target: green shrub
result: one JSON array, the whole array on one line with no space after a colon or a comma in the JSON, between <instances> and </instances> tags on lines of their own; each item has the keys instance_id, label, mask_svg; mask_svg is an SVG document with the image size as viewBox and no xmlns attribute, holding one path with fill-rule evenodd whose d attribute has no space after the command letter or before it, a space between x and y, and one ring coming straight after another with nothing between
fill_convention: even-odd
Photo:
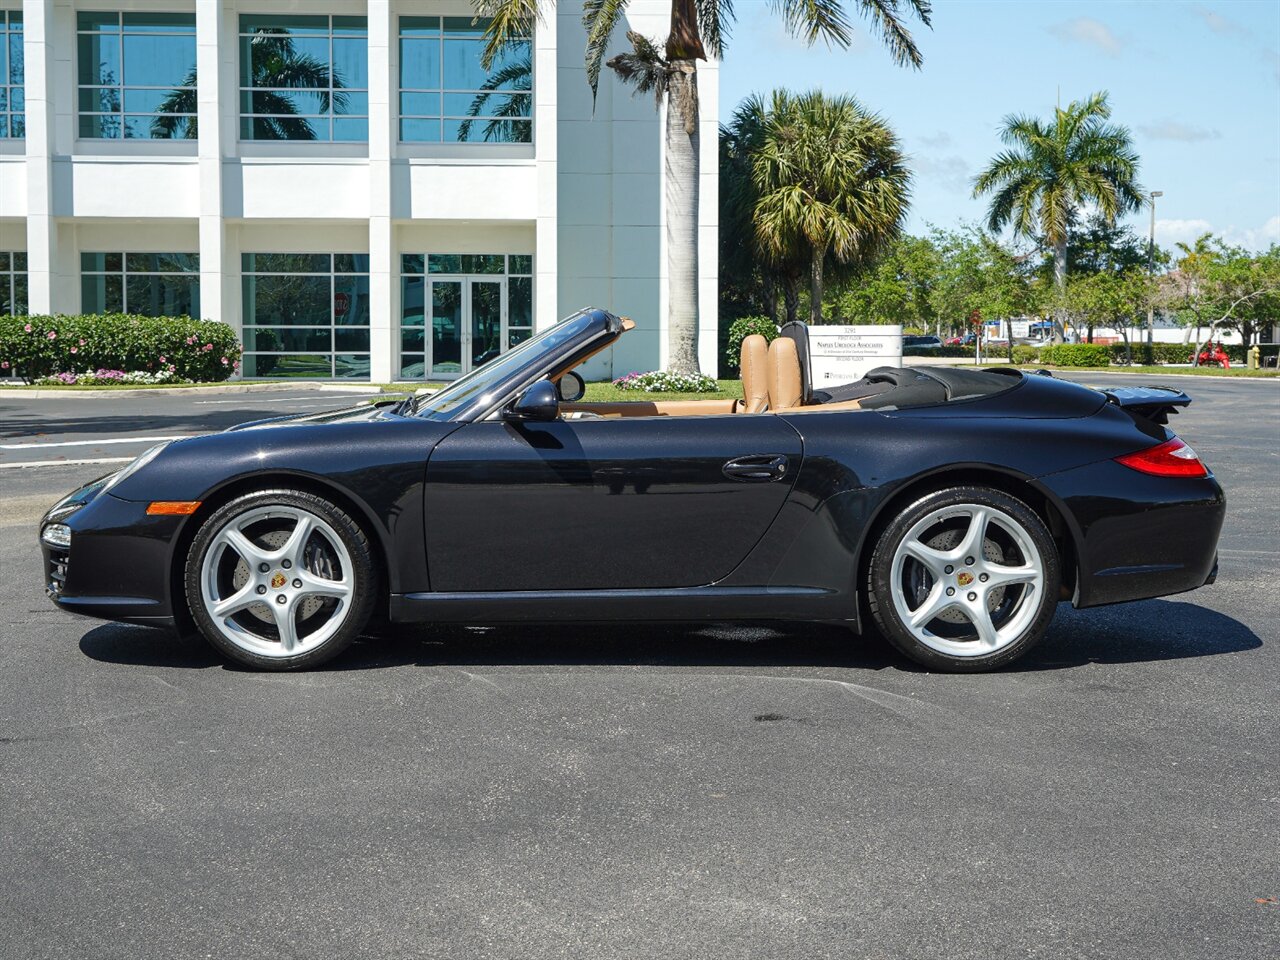
<instances>
[{"instance_id":1,"label":"green shrub","mask_svg":"<svg viewBox=\"0 0 1280 960\"><path fill-rule=\"evenodd\" d=\"M903 356L920 357L965 357L972 358L976 355L974 346L950 345L944 345L940 347L929 348L923 347L904 347Z\"/></svg>"},{"instance_id":2,"label":"green shrub","mask_svg":"<svg viewBox=\"0 0 1280 960\"><path fill-rule=\"evenodd\" d=\"M765 316L749 316L734 320L729 329L725 353L726 364L735 371L739 368L742 341L749 335L758 334L763 335L768 342L778 337L778 328Z\"/></svg>"},{"instance_id":3,"label":"green shrub","mask_svg":"<svg viewBox=\"0 0 1280 960\"><path fill-rule=\"evenodd\" d=\"M175 380L210 382L226 380L239 368L241 348L231 327L223 323L182 317L152 317L119 314L0 317L0 369L14 369L29 381L54 375L103 369L130 372L168 373Z\"/></svg>"},{"instance_id":4,"label":"green shrub","mask_svg":"<svg viewBox=\"0 0 1280 960\"><path fill-rule=\"evenodd\" d=\"M1111 356L1108 346L1097 344L1059 344L1042 347L1039 352L1041 361L1047 364L1069 367L1105 367L1109 365Z\"/></svg>"},{"instance_id":5,"label":"green shrub","mask_svg":"<svg viewBox=\"0 0 1280 960\"><path fill-rule=\"evenodd\" d=\"M1037 362L1040 358L1040 350L1035 347L1027 345L1014 345L1012 348L1012 359L1015 364L1025 364Z\"/></svg>"},{"instance_id":6,"label":"green shrub","mask_svg":"<svg viewBox=\"0 0 1280 960\"><path fill-rule=\"evenodd\" d=\"M711 393L720 390L716 379L701 374L685 375L664 371L653 371L644 373L634 372L613 381L613 386L624 391L694 393Z\"/></svg>"}]
</instances>

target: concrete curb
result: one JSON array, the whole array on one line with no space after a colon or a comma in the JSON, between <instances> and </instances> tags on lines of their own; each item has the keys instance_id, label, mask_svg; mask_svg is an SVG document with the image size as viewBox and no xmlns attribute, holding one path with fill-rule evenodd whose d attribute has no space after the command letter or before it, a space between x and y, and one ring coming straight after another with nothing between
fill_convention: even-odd
<instances>
[{"instance_id":1,"label":"concrete curb","mask_svg":"<svg viewBox=\"0 0 1280 960\"><path fill-rule=\"evenodd\" d=\"M1122 368L1062 367L1028 368L1018 367L1024 373L1035 375L1038 370L1043 369L1055 375L1065 373L1092 375L1116 375L1148 378L1173 378L1203 381L1215 381L1280 382L1280 377L1273 375L1254 375L1232 376L1170 372L1131 371ZM920 358L904 358L904 366L938 366L967 367L979 370L990 365L1001 363L1008 364L1008 360L993 360L991 364L984 360L980 365L969 362L945 363L930 358L928 362L921 364L913 364L908 361ZM1178 367L1171 367L1175 372Z\"/></svg>"},{"instance_id":2,"label":"concrete curb","mask_svg":"<svg viewBox=\"0 0 1280 960\"><path fill-rule=\"evenodd\" d=\"M337 384L310 382L290 383L259 383L253 382L199 387L164 387L137 389L113 388L109 389L67 390L55 388L28 390L22 390L0 387L0 398L33 399L90 399L159 397L170 396L199 396L233 394L285 392L289 391L370 394L376 390L373 386L366 384ZM411 392L413 388L406 385L406 392Z\"/></svg>"}]
</instances>

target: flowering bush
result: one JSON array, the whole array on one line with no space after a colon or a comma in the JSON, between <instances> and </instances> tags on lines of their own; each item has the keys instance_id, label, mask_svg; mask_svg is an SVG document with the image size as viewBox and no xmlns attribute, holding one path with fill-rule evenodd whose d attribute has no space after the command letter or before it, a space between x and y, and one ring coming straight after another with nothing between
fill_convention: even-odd
<instances>
[{"instance_id":1,"label":"flowering bush","mask_svg":"<svg viewBox=\"0 0 1280 960\"><path fill-rule=\"evenodd\" d=\"M14 370L31 382L65 373L76 375L78 384L86 374L74 371L102 371L127 377L140 374L167 375L166 380L208 382L224 381L239 368L241 348L232 329L224 323L181 317L150 317L120 314L93 315L0 316L0 370ZM108 382L166 382L162 380L141 381L108 378Z\"/></svg>"},{"instance_id":2,"label":"flowering bush","mask_svg":"<svg viewBox=\"0 0 1280 960\"><path fill-rule=\"evenodd\" d=\"M634 372L613 381L613 386L620 390L630 391L700 393L714 392L718 391L718 384L713 378L700 374L686 375L665 371Z\"/></svg>"},{"instance_id":3,"label":"flowering bush","mask_svg":"<svg viewBox=\"0 0 1280 960\"><path fill-rule=\"evenodd\" d=\"M82 373L66 372L40 378L35 381L37 385L77 385L84 386L180 383L189 382L166 369L154 373L145 371L124 372L120 370L98 369L94 372L86 371Z\"/></svg>"}]
</instances>

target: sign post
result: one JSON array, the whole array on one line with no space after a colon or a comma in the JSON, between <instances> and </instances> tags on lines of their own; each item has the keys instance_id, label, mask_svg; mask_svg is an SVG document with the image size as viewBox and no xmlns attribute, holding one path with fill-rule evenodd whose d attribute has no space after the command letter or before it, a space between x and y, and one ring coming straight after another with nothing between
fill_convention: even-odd
<instances>
[{"instance_id":1,"label":"sign post","mask_svg":"<svg viewBox=\"0 0 1280 960\"><path fill-rule=\"evenodd\" d=\"M810 377L814 388L819 389L856 382L870 370L880 366L900 366L902 361L902 329L900 325L823 325L808 327Z\"/></svg>"}]
</instances>

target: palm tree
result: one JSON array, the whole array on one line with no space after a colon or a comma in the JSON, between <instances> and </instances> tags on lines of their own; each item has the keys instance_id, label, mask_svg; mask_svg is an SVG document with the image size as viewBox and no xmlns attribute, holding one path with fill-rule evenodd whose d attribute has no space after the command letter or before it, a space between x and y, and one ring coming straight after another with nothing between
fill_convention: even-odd
<instances>
[{"instance_id":1,"label":"palm tree","mask_svg":"<svg viewBox=\"0 0 1280 960\"><path fill-rule=\"evenodd\" d=\"M900 235L908 204L910 177L898 138L879 116L867 112L854 98L843 95L828 97L818 90L795 96L779 91L774 94L774 102L752 163L753 178L758 194L753 218L758 244L775 255L807 260L810 280L810 323L821 323L824 264L829 258L838 265L865 265Z\"/></svg>"},{"instance_id":2,"label":"palm tree","mask_svg":"<svg viewBox=\"0 0 1280 960\"><path fill-rule=\"evenodd\" d=\"M974 181L974 198L992 193L987 224L996 233L1012 223L1016 235L1033 238L1040 234L1053 251L1055 291L1060 303L1066 296L1068 236L1086 204L1091 206L1110 224L1120 215L1140 209L1147 200L1137 180L1139 160L1127 127L1108 123L1111 112L1105 91L1055 109L1054 120L1048 125L1033 117L1010 115L1003 122L1001 139L1007 146ZM1054 340L1062 340L1061 310L1055 319Z\"/></svg>"},{"instance_id":3,"label":"palm tree","mask_svg":"<svg viewBox=\"0 0 1280 960\"><path fill-rule=\"evenodd\" d=\"M614 57L606 63L623 81L666 102L665 167L669 293L669 369L684 373L697 372L698 295L699 144L697 62L710 54L722 60L733 16L732 0L671 0L670 30L664 41L654 42L634 32L627 32L632 51ZM812 44L820 40L845 50L853 39L849 10L870 18L898 64L918 67L923 59L905 23L905 15L913 14L929 26L932 0L778 0L772 5L783 17L788 32ZM487 28L486 68L508 44L529 35L551 0L475 0L478 14L492 18ZM587 32L585 56L588 81L595 95L606 52L627 10L629 0L583 0L583 22Z\"/></svg>"},{"instance_id":4,"label":"palm tree","mask_svg":"<svg viewBox=\"0 0 1280 960\"><path fill-rule=\"evenodd\" d=\"M274 90L253 90L253 113L269 114L253 118L255 140L316 140L316 133L309 121L297 116L297 106L288 94L279 92L281 88L312 91L317 94L322 112L344 113L348 104L346 93L337 92L346 85L335 68L332 75L333 95L329 94L330 64L311 56L298 53L287 31L274 28L259 28L250 40L254 87L278 88ZM197 73L193 66L180 88L174 90L157 108L158 115L151 121L152 133L172 137L179 133L187 139L197 139Z\"/></svg>"}]
</instances>

